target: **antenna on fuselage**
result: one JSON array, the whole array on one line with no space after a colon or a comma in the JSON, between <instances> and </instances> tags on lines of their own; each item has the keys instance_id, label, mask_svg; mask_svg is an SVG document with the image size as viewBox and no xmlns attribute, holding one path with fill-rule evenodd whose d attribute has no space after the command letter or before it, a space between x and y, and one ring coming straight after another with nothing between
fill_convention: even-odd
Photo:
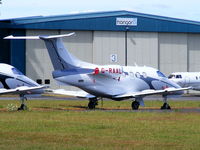
<instances>
[{"instance_id":1,"label":"antenna on fuselage","mask_svg":"<svg viewBox=\"0 0 200 150\"><path fill-rule=\"evenodd\" d=\"M136 62L133 64L137 67L138 66Z\"/></svg>"}]
</instances>

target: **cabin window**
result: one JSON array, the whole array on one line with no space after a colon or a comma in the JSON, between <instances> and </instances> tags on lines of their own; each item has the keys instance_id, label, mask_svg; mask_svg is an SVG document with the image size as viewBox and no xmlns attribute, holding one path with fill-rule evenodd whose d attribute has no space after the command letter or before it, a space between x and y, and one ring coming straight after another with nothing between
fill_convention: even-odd
<instances>
[{"instance_id":1,"label":"cabin window","mask_svg":"<svg viewBox=\"0 0 200 150\"><path fill-rule=\"evenodd\" d=\"M198 80L198 77L196 75L196 80Z\"/></svg>"},{"instance_id":2,"label":"cabin window","mask_svg":"<svg viewBox=\"0 0 200 150\"><path fill-rule=\"evenodd\" d=\"M131 72L128 74L132 77L134 77L134 73L132 72Z\"/></svg>"},{"instance_id":3,"label":"cabin window","mask_svg":"<svg viewBox=\"0 0 200 150\"><path fill-rule=\"evenodd\" d=\"M135 76L138 78L140 78L140 73L138 72L136 72Z\"/></svg>"},{"instance_id":4,"label":"cabin window","mask_svg":"<svg viewBox=\"0 0 200 150\"><path fill-rule=\"evenodd\" d=\"M147 78L147 76L146 72L143 72L142 74L144 78Z\"/></svg>"},{"instance_id":5,"label":"cabin window","mask_svg":"<svg viewBox=\"0 0 200 150\"><path fill-rule=\"evenodd\" d=\"M36 81L38 84L42 84L42 80L41 79L37 79Z\"/></svg>"},{"instance_id":6,"label":"cabin window","mask_svg":"<svg viewBox=\"0 0 200 150\"><path fill-rule=\"evenodd\" d=\"M50 79L45 79L45 84L50 84Z\"/></svg>"}]
</instances>

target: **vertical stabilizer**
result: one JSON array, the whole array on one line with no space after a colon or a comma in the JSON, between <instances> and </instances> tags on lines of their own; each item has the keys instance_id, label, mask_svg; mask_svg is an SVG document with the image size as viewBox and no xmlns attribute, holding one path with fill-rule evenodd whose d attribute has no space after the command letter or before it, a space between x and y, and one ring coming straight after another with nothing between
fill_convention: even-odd
<instances>
[{"instance_id":1,"label":"vertical stabilizer","mask_svg":"<svg viewBox=\"0 0 200 150\"><path fill-rule=\"evenodd\" d=\"M54 70L58 70L71 69L77 67L79 63L79 60L73 56L66 50L64 46L61 38L47 38L40 36L40 39L44 40L46 46L52 63L53 64Z\"/></svg>"}]
</instances>

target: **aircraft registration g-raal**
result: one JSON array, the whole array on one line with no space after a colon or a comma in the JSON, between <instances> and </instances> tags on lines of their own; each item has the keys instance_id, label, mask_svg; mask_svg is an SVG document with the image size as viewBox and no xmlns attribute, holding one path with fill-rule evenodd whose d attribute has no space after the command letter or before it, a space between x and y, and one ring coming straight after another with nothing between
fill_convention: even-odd
<instances>
[{"instance_id":1,"label":"aircraft registration g-raal","mask_svg":"<svg viewBox=\"0 0 200 150\"><path fill-rule=\"evenodd\" d=\"M174 95L179 95L183 94L185 90L189 89L188 87L182 88L177 84L171 81L162 73L158 70L150 67L129 66L111 65L98 65L89 63L82 61L75 57L66 50L63 44L62 39L64 37L69 37L75 33L71 33L69 34L60 35L42 36L31 36L19 37L9 36L4 39L40 39L44 41L46 46L54 68L54 70L52 73L54 79L63 84L74 86L79 88L84 91L72 91L60 92L60 94L65 94L80 97L84 97L89 99L88 105L89 109L94 109L97 104L99 98L107 98L118 101L127 99L131 98L135 101L132 102L132 109L138 109L140 105L144 107L143 97L150 95L161 94L163 98L164 103L161 109L170 109L170 105L166 102L168 97ZM59 94L59 91L55 91L55 93Z\"/></svg>"},{"instance_id":2,"label":"aircraft registration g-raal","mask_svg":"<svg viewBox=\"0 0 200 150\"><path fill-rule=\"evenodd\" d=\"M25 104L25 100L27 100L27 96L29 95L42 94L44 91L45 86L41 86L34 81L22 74L19 70L12 66L7 64L1 63L0 64L0 95L7 94L19 94L21 102L21 106L17 109L19 110L23 110L27 109L27 106Z\"/></svg>"},{"instance_id":3,"label":"aircraft registration g-raal","mask_svg":"<svg viewBox=\"0 0 200 150\"><path fill-rule=\"evenodd\" d=\"M188 87L190 86L192 90L195 90L200 91L200 72L174 72L176 73L171 73L168 78L172 81L177 83L179 86L184 87Z\"/></svg>"}]
</instances>

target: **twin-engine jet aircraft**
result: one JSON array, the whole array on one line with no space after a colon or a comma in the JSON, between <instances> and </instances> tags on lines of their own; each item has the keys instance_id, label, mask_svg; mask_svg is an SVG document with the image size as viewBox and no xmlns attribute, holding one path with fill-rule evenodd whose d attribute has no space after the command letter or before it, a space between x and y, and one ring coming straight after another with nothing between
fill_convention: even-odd
<instances>
[{"instance_id":1,"label":"twin-engine jet aircraft","mask_svg":"<svg viewBox=\"0 0 200 150\"><path fill-rule=\"evenodd\" d=\"M184 87L191 87L192 90L195 90L200 91L200 72L174 72L176 73L171 73L168 78L172 81L177 83L179 86Z\"/></svg>"},{"instance_id":2,"label":"twin-engine jet aircraft","mask_svg":"<svg viewBox=\"0 0 200 150\"><path fill-rule=\"evenodd\" d=\"M27 109L27 106L25 104L25 100L27 100L27 96L29 95L42 94L44 91L45 86L41 86L34 81L24 75L18 70L14 67L10 65L2 63L0 63L0 95L5 94L19 94L21 102L21 106L17 109L19 110L23 110Z\"/></svg>"},{"instance_id":3,"label":"twin-engine jet aircraft","mask_svg":"<svg viewBox=\"0 0 200 150\"><path fill-rule=\"evenodd\" d=\"M65 48L62 41L62 37L68 37L75 33L70 34L47 36L39 36L17 37L9 36L4 39L40 39L44 41L46 46L54 68L54 70L52 73L54 79L64 84L74 86L79 88L84 91L66 91L65 94L80 97L85 97L89 99L88 107L93 110L97 104L99 98L107 98L118 101L127 99L131 98L135 100L132 103L132 109L138 109L140 105L144 106L143 97L150 95L159 94L163 96L164 105L160 109L171 109L166 99L170 96L184 94L183 90L186 90L190 88L182 88L177 84L171 81L162 73L158 70L150 67L129 66L111 65L98 65L85 62L78 59L68 52ZM61 94L64 94L62 91Z\"/></svg>"}]
</instances>

